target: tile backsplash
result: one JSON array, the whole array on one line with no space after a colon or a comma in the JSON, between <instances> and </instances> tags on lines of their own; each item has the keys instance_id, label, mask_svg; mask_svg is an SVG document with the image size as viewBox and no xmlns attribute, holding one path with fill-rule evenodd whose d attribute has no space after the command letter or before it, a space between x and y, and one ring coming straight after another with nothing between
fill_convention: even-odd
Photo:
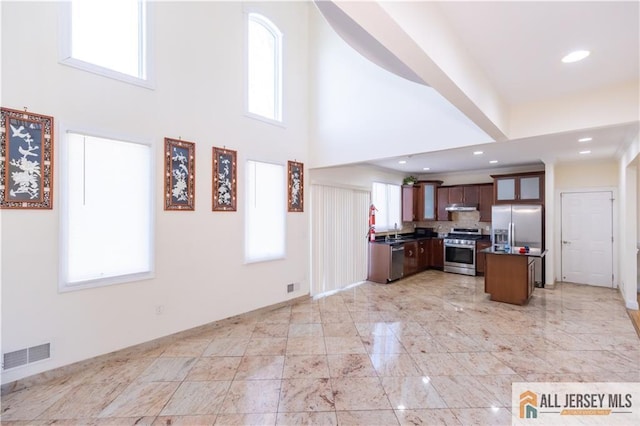
<instances>
[{"instance_id":1,"label":"tile backsplash","mask_svg":"<svg viewBox=\"0 0 640 426\"><path fill-rule=\"evenodd\" d=\"M483 234L490 235L491 223L489 222L479 222L480 213L476 210L471 212L451 212L450 215L451 221L432 221L414 222L417 227L428 227L433 228L435 232L442 233L449 233L453 227L460 228L480 228Z\"/></svg>"}]
</instances>

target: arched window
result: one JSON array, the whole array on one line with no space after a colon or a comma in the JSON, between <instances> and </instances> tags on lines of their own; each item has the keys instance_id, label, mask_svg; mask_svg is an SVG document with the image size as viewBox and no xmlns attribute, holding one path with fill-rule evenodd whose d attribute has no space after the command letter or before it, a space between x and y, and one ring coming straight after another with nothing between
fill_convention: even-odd
<instances>
[{"instance_id":1,"label":"arched window","mask_svg":"<svg viewBox=\"0 0 640 426\"><path fill-rule=\"evenodd\" d=\"M282 122L282 34L276 26L264 16L254 13L248 13L247 72L247 108L249 113L269 119Z\"/></svg>"}]
</instances>

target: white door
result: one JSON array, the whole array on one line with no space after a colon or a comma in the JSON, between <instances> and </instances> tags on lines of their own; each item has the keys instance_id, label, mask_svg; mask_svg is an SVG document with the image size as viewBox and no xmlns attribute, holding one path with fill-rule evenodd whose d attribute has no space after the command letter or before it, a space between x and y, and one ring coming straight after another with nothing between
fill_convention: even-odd
<instances>
[{"instance_id":1,"label":"white door","mask_svg":"<svg viewBox=\"0 0 640 426\"><path fill-rule=\"evenodd\" d=\"M562 226L561 231L561 264L562 280L567 282L613 287L613 267L612 250L613 246L612 221L612 204L613 194L609 191L595 192L561 193Z\"/></svg>"}]
</instances>

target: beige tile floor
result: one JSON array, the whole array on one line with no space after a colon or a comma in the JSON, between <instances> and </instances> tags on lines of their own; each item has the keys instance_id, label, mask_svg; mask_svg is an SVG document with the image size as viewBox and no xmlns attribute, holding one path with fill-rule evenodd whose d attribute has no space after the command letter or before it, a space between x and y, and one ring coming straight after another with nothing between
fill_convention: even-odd
<instances>
[{"instance_id":1,"label":"beige tile floor","mask_svg":"<svg viewBox=\"0 0 640 426\"><path fill-rule=\"evenodd\" d=\"M640 341L616 290L559 283L555 289L536 289L529 305L521 307L489 301L480 278L428 271L389 285L367 283L324 298L300 302L266 312L244 315L212 324L150 351L132 351L96 366L2 396L2 425L244 425L336 425L470 425L511 424L510 412L511 382L525 381L640 381Z\"/></svg>"}]
</instances>

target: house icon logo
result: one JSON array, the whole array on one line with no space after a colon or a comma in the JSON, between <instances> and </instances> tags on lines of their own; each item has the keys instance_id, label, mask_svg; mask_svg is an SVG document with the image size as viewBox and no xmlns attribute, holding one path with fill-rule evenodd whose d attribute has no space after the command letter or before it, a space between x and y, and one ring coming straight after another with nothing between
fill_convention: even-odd
<instances>
[{"instance_id":1,"label":"house icon logo","mask_svg":"<svg viewBox=\"0 0 640 426\"><path fill-rule=\"evenodd\" d=\"M538 404L537 399L538 399L537 394L528 390L520 394L519 417L522 418L537 418L537 408Z\"/></svg>"}]
</instances>

